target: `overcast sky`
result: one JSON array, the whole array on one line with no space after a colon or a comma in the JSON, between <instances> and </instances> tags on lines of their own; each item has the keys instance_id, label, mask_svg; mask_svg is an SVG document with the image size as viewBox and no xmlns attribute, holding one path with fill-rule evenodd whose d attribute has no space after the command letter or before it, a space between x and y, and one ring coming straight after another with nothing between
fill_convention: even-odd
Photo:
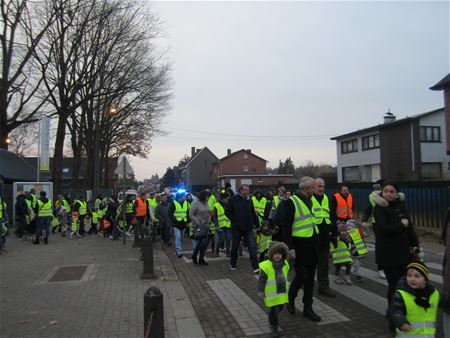
<instances>
[{"instance_id":1,"label":"overcast sky","mask_svg":"<svg viewBox=\"0 0 450 338\"><path fill-rule=\"evenodd\" d=\"M381 123L384 114L389 108L399 119L443 107L443 93L427 89L449 73L449 5L448 1L378 2L353 1L349 2L212 2L151 2L151 8L158 13L165 26L164 36L160 40L161 48L169 47L168 58L173 66L174 94L171 109L163 124L168 136L154 138L148 160L131 159L137 178L142 179L156 173L163 175L167 167L176 165L183 154L190 154L191 145L199 148L206 146L221 159L229 147L234 151L244 148L268 160L271 167L277 167L279 161L290 156L297 166L309 160L318 163L336 164L336 146L330 137L346 133Z\"/></svg>"}]
</instances>

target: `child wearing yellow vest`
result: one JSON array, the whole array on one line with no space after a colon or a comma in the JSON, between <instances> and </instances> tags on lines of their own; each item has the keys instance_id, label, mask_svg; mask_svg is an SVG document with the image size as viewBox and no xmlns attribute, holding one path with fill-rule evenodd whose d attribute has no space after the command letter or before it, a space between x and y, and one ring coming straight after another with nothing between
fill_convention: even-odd
<instances>
[{"instance_id":1,"label":"child wearing yellow vest","mask_svg":"<svg viewBox=\"0 0 450 338\"><path fill-rule=\"evenodd\" d=\"M288 291L289 287L288 278L288 274L291 267L288 261L288 249L287 245L281 242L272 241L268 250L267 259L259 264L260 274L259 272L258 291L258 295L264 298L265 305L268 307L268 313L269 323L271 327L271 331L272 337L279 337L278 316L284 305L288 303Z\"/></svg>"},{"instance_id":2,"label":"child wearing yellow vest","mask_svg":"<svg viewBox=\"0 0 450 338\"><path fill-rule=\"evenodd\" d=\"M351 247L351 241L347 231L347 228L345 222L338 222L338 236L336 240L330 243L330 249L332 256L333 260L333 264L335 267L335 283L339 284L343 284L352 285L352 282L350 278L350 275L352 263L352 259L350 251ZM344 274L342 277L342 269L345 268Z\"/></svg>"},{"instance_id":3,"label":"child wearing yellow vest","mask_svg":"<svg viewBox=\"0 0 450 338\"><path fill-rule=\"evenodd\" d=\"M363 234L355 220L351 219L346 222L347 230L349 237L351 245L352 263L352 269L351 271L357 282L361 283L363 280L360 274L360 270L362 266L362 261L367 255L369 251L368 250L365 243Z\"/></svg>"},{"instance_id":4,"label":"child wearing yellow vest","mask_svg":"<svg viewBox=\"0 0 450 338\"><path fill-rule=\"evenodd\" d=\"M398 283L397 289L392 297L389 312L389 316L392 326L396 328L397 337L403 338L412 337L435 337L436 331L436 319L439 302L439 292L428 281L429 271L424 263L419 261L408 264L407 269L407 275L401 278Z\"/></svg>"},{"instance_id":5,"label":"child wearing yellow vest","mask_svg":"<svg viewBox=\"0 0 450 338\"><path fill-rule=\"evenodd\" d=\"M257 248L259 256L259 262L265 261L269 246L272 241L272 231L268 223L269 222L264 222L264 223L261 227L256 230L256 240Z\"/></svg>"}]
</instances>

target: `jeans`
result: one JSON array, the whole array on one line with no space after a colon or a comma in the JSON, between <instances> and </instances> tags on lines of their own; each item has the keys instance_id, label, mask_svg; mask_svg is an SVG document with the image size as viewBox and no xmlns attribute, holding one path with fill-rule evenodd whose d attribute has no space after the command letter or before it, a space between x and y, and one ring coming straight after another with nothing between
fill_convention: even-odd
<instances>
[{"instance_id":1,"label":"jeans","mask_svg":"<svg viewBox=\"0 0 450 338\"><path fill-rule=\"evenodd\" d=\"M269 314L269 324L274 327L278 327L278 316L281 311L282 311L283 307L283 305L278 305L270 307L268 312Z\"/></svg>"},{"instance_id":2,"label":"jeans","mask_svg":"<svg viewBox=\"0 0 450 338\"><path fill-rule=\"evenodd\" d=\"M79 224L79 233L80 235L85 234L85 219L86 215L80 215L78 216Z\"/></svg>"},{"instance_id":3,"label":"jeans","mask_svg":"<svg viewBox=\"0 0 450 338\"><path fill-rule=\"evenodd\" d=\"M352 263L342 263L344 264L339 264L335 265L335 275L339 277L340 275L341 268L345 267L345 275L350 275L352 265L350 264Z\"/></svg>"},{"instance_id":4,"label":"jeans","mask_svg":"<svg viewBox=\"0 0 450 338\"><path fill-rule=\"evenodd\" d=\"M197 245L197 240L191 238L191 241L192 251L194 251Z\"/></svg>"},{"instance_id":5,"label":"jeans","mask_svg":"<svg viewBox=\"0 0 450 338\"><path fill-rule=\"evenodd\" d=\"M175 250L177 255L180 255L182 250L182 243L186 229L181 229L174 227L173 226L173 230L175 238Z\"/></svg>"},{"instance_id":6,"label":"jeans","mask_svg":"<svg viewBox=\"0 0 450 338\"><path fill-rule=\"evenodd\" d=\"M195 248L193 252L193 257L197 257L198 253L199 255L199 262L205 261L204 260L204 258L205 252L207 248L207 237L203 237L201 238L196 240L196 244Z\"/></svg>"},{"instance_id":7,"label":"jeans","mask_svg":"<svg viewBox=\"0 0 450 338\"><path fill-rule=\"evenodd\" d=\"M215 250L215 234L208 234L207 237L207 241L205 247L205 249L206 251L209 245L210 242L211 244L211 251L214 252Z\"/></svg>"},{"instance_id":8,"label":"jeans","mask_svg":"<svg viewBox=\"0 0 450 338\"><path fill-rule=\"evenodd\" d=\"M238 249L242 237L247 247L249 252L250 260L253 269L257 269L258 265L257 250L255 236L252 228L251 230L232 230L232 240L231 257L230 264L232 267L236 267L237 260L238 256Z\"/></svg>"},{"instance_id":9,"label":"jeans","mask_svg":"<svg viewBox=\"0 0 450 338\"><path fill-rule=\"evenodd\" d=\"M220 248L223 244L225 242L226 253L228 254L230 253L231 241L231 228L219 228L218 230L216 244L216 252L218 253Z\"/></svg>"},{"instance_id":10,"label":"jeans","mask_svg":"<svg viewBox=\"0 0 450 338\"><path fill-rule=\"evenodd\" d=\"M362 265L362 261L364 258L365 257L357 256L355 257L353 257L352 269L352 273L356 276L360 276L360 270Z\"/></svg>"},{"instance_id":11,"label":"jeans","mask_svg":"<svg viewBox=\"0 0 450 338\"><path fill-rule=\"evenodd\" d=\"M36 240L39 240L41 233L44 228L45 231L45 238L49 239L50 227L52 217L50 216L46 217L38 217L36 228Z\"/></svg>"},{"instance_id":12,"label":"jeans","mask_svg":"<svg viewBox=\"0 0 450 338\"><path fill-rule=\"evenodd\" d=\"M162 222L160 223L161 225L162 239L165 244L169 243L170 241L170 225L167 224L167 222Z\"/></svg>"}]
</instances>

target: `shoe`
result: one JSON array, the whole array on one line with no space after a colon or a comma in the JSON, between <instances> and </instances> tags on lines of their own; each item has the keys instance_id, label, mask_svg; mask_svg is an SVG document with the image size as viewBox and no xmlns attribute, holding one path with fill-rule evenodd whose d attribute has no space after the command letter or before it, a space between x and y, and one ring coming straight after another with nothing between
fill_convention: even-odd
<instances>
[{"instance_id":1,"label":"shoe","mask_svg":"<svg viewBox=\"0 0 450 338\"><path fill-rule=\"evenodd\" d=\"M253 272L253 274L259 274L260 271L258 267L257 270L256 268Z\"/></svg>"},{"instance_id":2,"label":"shoe","mask_svg":"<svg viewBox=\"0 0 450 338\"><path fill-rule=\"evenodd\" d=\"M386 279L386 278L385 274L383 270L378 270L379 278L382 279Z\"/></svg>"},{"instance_id":3,"label":"shoe","mask_svg":"<svg viewBox=\"0 0 450 338\"><path fill-rule=\"evenodd\" d=\"M271 337L279 337L279 333L278 326L275 326L271 325Z\"/></svg>"},{"instance_id":4,"label":"shoe","mask_svg":"<svg viewBox=\"0 0 450 338\"><path fill-rule=\"evenodd\" d=\"M336 277L334 281L336 284L343 284L345 283L343 279L340 277Z\"/></svg>"},{"instance_id":5,"label":"shoe","mask_svg":"<svg viewBox=\"0 0 450 338\"><path fill-rule=\"evenodd\" d=\"M343 280L346 285L351 285L353 284L350 278L351 277L347 275L343 277Z\"/></svg>"},{"instance_id":6,"label":"shoe","mask_svg":"<svg viewBox=\"0 0 450 338\"><path fill-rule=\"evenodd\" d=\"M194 264L198 264L197 260L197 256L192 255L192 258L191 256L193 263Z\"/></svg>"},{"instance_id":7,"label":"shoe","mask_svg":"<svg viewBox=\"0 0 450 338\"><path fill-rule=\"evenodd\" d=\"M72 231L68 237L70 239L72 239L74 235L74 234Z\"/></svg>"},{"instance_id":8,"label":"shoe","mask_svg":"<svg viewBox=\"0 0 450 338\"><path fill-rule=\"evenodd\" d=\"M44 244L46 244L47 246L48 242L48 238L44 238Z\"/></svg>"},{"instance_id":9,"label":"shoe","mask_svg":"<svg viewBox=\"0 0 450 338\"><path fill-rule=\"evenodd\" d=\"M204 266L210 265L204 260L199 260L199 265L206 265Z\"/></svg>"},{"instance_id":10,"label":"shoe","mask_svg":"<svg viewBox=\"0 0 450 338\"><path fill-rule=\"evenodd\" d=\"M76 234L77 239L78 238L80 238L84 237L84 235Z\"/></svg>"},{"instance_id":11,"label":"shoe","mask_svg":"<svg viewBox=\"0 0 450 338\"><path fill-rule=\"evenodd\" d=\"M294 302L289 302L286 304L286 308L289 313L294 314L295 314L296 310Z\"/></svg>"},{"instance_id":12,"label":"shoe","mask_svg":"<svg viewBox=\"0 0 450 338\"><path fill-rule=\"evenodd\" d=\"M131 237L134 235L129 231L128 230L125 234L127 235L125 236Z\"/></svg>"},{"instance_id":13,"label":"shoe","mask_svg":"<svg viewBox=\"0 0 450 338\"><path fill-rule=\"evenodd\" d=\"M236 266L229 265L230 270L236 270Z\"/></svg>"},{"instance_id":14,"label":"shoe","mask_svg":"<svg viewBox=\"0 0 450 338\"><path fill-rule=\"evenodd\" d=\"M177 258L182 258L183 256L183 254L181 253L179 254L177 254Z\"/></svg>"},{"instance_id":15,"label":"shoe","mask_svg":"<svg viewBox=\"0 0 450 338\"><path fill-rule=\"evenodd\" d=\"M334 298L336 297L336 293L335 293L329 288L324 288L326 289L318 290L318 294L321 295L322 295L326 296L330 298Z\"/></svg>"},{"instance_id":16,"label":"shoe","mask_svg":"<svg viewBox=\"0 0 450 338\"><path fill-rule=\"evenodd\" d=\"M319 322L321 321L321 317L314 313L315 312L311 309L313 308L305 308L303 312L303 317L307 318L315 322Z\"/></svg>"},{"instance_id":17,"label":"shoe","mask_svg":"<svg viewBox=\"0 0 450 338\"><path fill-rule=\"evenodd\" d=\"M113 236L111 234L108 238L111 240L113 240Z\"/></svg>"}]
</instances>

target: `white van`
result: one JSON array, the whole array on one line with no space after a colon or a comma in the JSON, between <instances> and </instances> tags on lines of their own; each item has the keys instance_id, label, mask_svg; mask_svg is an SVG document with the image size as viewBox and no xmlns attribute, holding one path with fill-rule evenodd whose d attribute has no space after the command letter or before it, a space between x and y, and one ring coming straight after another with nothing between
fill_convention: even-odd
<instances>
[{"instance_id":1,"label":"white van","mask_svg":"<svg viewBox=\"0 0 450 338\"><path fill-rule=\"evenodd\" d=\"M125 195L125 196L130 195L132 196L133 200L135 200L137 198L138 194L136 190L126 190ZM123 197L123 192L119 192L118 195L118 200L121 201L122 201Z\"/></svg>"}]
</instances>

